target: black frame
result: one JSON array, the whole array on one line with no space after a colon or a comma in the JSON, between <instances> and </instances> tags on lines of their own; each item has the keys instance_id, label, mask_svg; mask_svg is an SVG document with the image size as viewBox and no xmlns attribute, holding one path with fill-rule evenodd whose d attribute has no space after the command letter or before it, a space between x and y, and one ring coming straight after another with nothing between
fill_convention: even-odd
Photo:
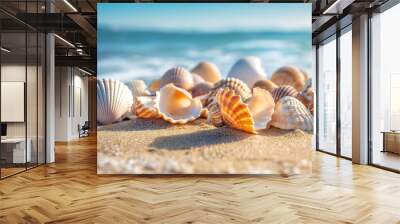
<instances>
[{"instance_id":1,"label":"black frame","mask_svg":"<svg viewBox=\"0 0 400 224\"><path fill-rule=\"evenodd\" d=\"M17 21L22 23L24 27L24 31L20 32L25 34L25 67L24 98L25 96L24 103L25 137L25 169L11 174L6 176L2 176L2 168L0 165L0 180L2 180L26 171L40 166L46 164L47 160L47 91L47 37L46 33L36 29L11 15ZM27 148L28 131L27 116L27 92L28 70L28 33L32 33L36 33L36 103L37 104L36 111L36 137L36 160L33 164L32 162L28 163L28 156L26 152ZM42 82L44 90L42 104L44 116L39 117L39 71L39 54L42 53L43 53L42 58L45 61L42 65ZM44 123L43 138L43 143L42 148L44 155L41 156L45 159L41 162L39 162L39 119ZM25 20L27 16L27 12L28 2L36 3L36 11L39 12L39 3L44 1L34 0L26 0L20 2L25 3ZM43 46L41 52L39 53L39 33L44 35L41 39ZM2 33L4 32L0 32L0 46L2 45L1 41ZM0 52L0 69L1 67L2 57ZM1 81L1 68L0 70L0 83ZM1 155L1 143L0 145L0 157ZM6 11L2 10L4 12L8 14ZM1 121L1 114L0 119ZM46 9L47 12L47 6ZM1 97L1 91L0 92Z\"/></svg>"}]
</instances>

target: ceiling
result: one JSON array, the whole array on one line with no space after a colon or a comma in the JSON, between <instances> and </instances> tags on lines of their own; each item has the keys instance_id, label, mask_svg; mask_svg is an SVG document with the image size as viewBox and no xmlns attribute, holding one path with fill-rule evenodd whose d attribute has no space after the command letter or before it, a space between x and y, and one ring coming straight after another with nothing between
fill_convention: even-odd
<instances>
[{"instance_id":1,"label":"ceiling","mask_svg":"<svg viewBox=\"0 0 400 224\"><path fill-rule=\"evenodd\" d=\"M2 31L13 33L29 28L42 32L54 32L59 36L55 38L56 50L56 65L61 65L80 66L96 74L96 52L97 16L96 7L97 3L104 2L172 2L168 0L124 0L126 1L105 0L1 0L0 5L0 19ZM254 0L250 2L289 3L311 3L313 14L312 20L313 26L312 30L314 42L326 34L327 30L334 25L337 21L346 17L350 17L383 4L386 0ZM221 0L208 0L207 2L221 2ZM12 39L11 34L6 35ZM250 1L238 1L236 2L248 2ZM198 0L197 2L205 2L205 1Z\"/></svg>"}]
</instances>

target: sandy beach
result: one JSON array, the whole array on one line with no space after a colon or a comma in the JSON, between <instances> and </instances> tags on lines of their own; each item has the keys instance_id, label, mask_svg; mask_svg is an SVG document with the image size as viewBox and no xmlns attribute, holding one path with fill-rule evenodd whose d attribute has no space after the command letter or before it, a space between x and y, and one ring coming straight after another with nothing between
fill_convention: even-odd
<instances>
[{"instance_id":1,"label":"sandy beach","mask_svg":"<svg viewBox=\"0 0 400 224\"><path fill-rule=\"evenodd\" d=\"M172 125L160 119L145 119L135 118L123 122L99 127L97 135L98 155L98 174L105 174L242 174L276 174L287 175L311 172L311 142L312 134L298 130L286 131L274 128L260 131L258 135L252 135L226 127L216 128L206 123L204 119L200 119L185 125Z\"/></svg>"}]
</instances>

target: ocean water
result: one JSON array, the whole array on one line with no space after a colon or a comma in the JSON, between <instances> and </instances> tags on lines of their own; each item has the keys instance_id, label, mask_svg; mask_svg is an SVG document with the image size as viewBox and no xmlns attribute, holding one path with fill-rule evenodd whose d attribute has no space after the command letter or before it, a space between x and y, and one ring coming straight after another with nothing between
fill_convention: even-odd
<instances>
[{"instance_id":1,"label":"ocean water","mask_svg":"<svg viewBox=\"0 0 400 224\"><path fill-rule=\"evenodd\" d=\"M148 82L161 76L168 69L175 66L181 66L191 69L199 62L205 60L215 63L219 68L223 76L227 74L234 63L239 59L246 56L257 56L261 58L264 69L269 76L278 68L285 65L294 65L310 73L312 60L311 32L284 32L264 31L256 32L252 31L200 32L194 31L120 30L114 30L107 28L99 27L98 36L98 77L118 79L125 82L135 79L142 79Z\"/></svg>"}]
</instances>

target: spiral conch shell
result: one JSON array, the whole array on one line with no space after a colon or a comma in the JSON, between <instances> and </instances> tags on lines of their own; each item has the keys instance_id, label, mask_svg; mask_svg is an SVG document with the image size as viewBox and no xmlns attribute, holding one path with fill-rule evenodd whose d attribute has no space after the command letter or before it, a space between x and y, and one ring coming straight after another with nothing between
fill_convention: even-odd
<instances>
[{"instance_id":1,"label":"spiral conch shell","mask_svg":"<svg viewBox=\"0 0 400 224\"><path fill-rule=\"evenodd\" d=\"M231 127L237 129L250 133L255 134L256 132L254 125L254 121L248 106L242 100L240 96L235 94L234 90L225 89L221 89L217 92L216 99L217 103L220 108L221 115L225 123Z\"/></svg>"},{"instance_id":2,"label":"spiral conch shell","mask_svg":"<svg viewBox=\"0 0 400 224\"><path fill-rule=\"evenodd\" d=\"M105 79L97 80L97 119L100 123L105 124L110 124L117 121L122 119L130 109L133 103L133 99L132 94L128 87L119 80Z\"/></svg>"},{"instance_id":3,"label":"spiral conch shell","mask_svg":"<svg viewBox=\"0 0 400 224\"><path fill-rule=\"evenodd\" d=\"M168 84L172 83L176 86L184 89L189 90L194 86L193 76L192 75L189 71L184 68L180 67L174 67L165 72L163 76L161 77L160 82L160 86L161 88Z\"/></svg>"},{"instance_id":4,"label":"spiral conch shell","mask_svg":"<svg viewBox=\"0 0 400 224\"><path fill-rule=\"evenodd\" d=\"M254 88L258 87L266 90L272 93L273 90L278 87L276 84L269 80L260 80L256 82L253 87Z\"/></svg>"},{"instance_id":5,"label":"spiral conch shell","mask_svg":"<svg viewBox=\"0 0 400 224\"><path fill-rule=\"evenodd\" d=\"M287 86L281 86L277 88L276 88L272 91L272 95L274 99L275 102L279 101L282 98L286 96L296 97L298 94L298 92L294 87L286 85Z\"/></svg>"},{"instance_id":6,"label":"spiral conch shell","mask_svg":"<svg viewBox=\"0 0 400 224\"><path fill-rule=\"evenodd\" d=\"M275 111L269 124L271 126L286 130L299 129L307 131L313 131L313 118L311 114L308 110L300 101L293 97L287 96L282 98L276 103L275 107Z\"/></svg>"},{"instance_id":7,"label":"spiral conch shell","mask_svg":"<svg viewBox=\"0 0 400 224\"><path fill-rule=\"evenodd\" d=\"M193 99L190 93L183 89L175 86L174 84L168 84L161 88L159 92L157 92L156 106L162 118L167 121L174 124L184 124L194 120L200 117L203 111L202 102L198 99Z\"/></svg>"},{"instance_id":8,"label":"spiral conch shell","mask_svg":"<svg viewBox=\"0 0 400 224\"><path fill-rule=\"evenodd\" d=\"M133 112L137 116L141 118L157 118L159 117L159 113L157 108L156 107L156 96L140 96L136 98L132 113Z\"/></svg>"},{"instance_id":9,"label":"spiral conch shell","mask_svg":"<svg viewBox=\"0 0 400 224\"><path fill-rule=\"evenodd\" d=\"M302 91L305 87L306 82L304 74L297 68L293 66L287 66L279 68L273 75L272 74L271 81L272 81L279 86L289 85L294 87L297 91Z\"/></svg>"},{"instance_id":10,"label":"spiral conch shell","mask_svg":"<svg viewBox=\"0 0 400 224\"><path fill-rule=\"evenodd\" d=\"M253 56L248 56L237 61L233 66L229 72L227 77L232 77L240 79L250 87L254 87L253 86L257 81L266 79L266 74L262 66L260 58Z\"/></svg>"},{"instance_id":11,"label":"spiral conch shell","mask_svg":"<svg viewBox=\"0 0 400 224\"><path fill-rule=\"evenodd\" d=\"M200 62L196 67L191 70L191 72L197 74L201 77L206 81L214 84L214 83L218 82L221 78L221 76L220 72L218 68L215 64L209 62L203 61L204 62Z\"/></svg>"}]
</instances>

